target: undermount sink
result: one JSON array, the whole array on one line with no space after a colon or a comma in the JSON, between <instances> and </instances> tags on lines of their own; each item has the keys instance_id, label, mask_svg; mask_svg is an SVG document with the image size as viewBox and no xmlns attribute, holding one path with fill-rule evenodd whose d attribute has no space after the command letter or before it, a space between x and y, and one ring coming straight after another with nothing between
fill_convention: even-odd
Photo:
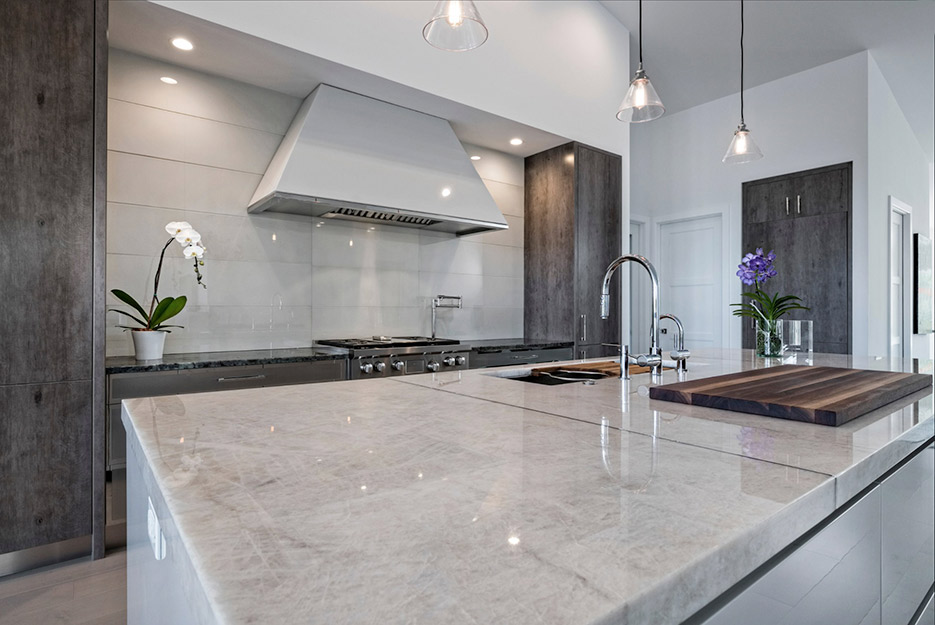
<instances>
[{"instance_id":1,"label":"undermount sink","mask_svg":"<svg viewBox=\"0 0 935 625\"><path fill-rule=\"evenodd\" d=\"M606 373L597 371L577 370L569 370L565 371L561 370L552 372L540 372L535 376L531 369L528 375L520 377L514 377L511 379L532 383L546 385L559 385L577 382L592 383L597 380L608 377Z\"/></svg>"}]
</instances>

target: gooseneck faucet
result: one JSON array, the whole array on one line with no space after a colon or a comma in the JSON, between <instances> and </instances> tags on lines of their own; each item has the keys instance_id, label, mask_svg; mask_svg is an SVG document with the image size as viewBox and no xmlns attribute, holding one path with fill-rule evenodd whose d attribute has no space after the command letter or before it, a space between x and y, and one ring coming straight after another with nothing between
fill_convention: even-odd
<instances>
[{"instance_id":1,"label":"gooseneck faucet","mask_svg":"<svg viewBox=\"0 0 935 625\"><path fill-rule=\"evenodd\" d=\"M626 254L612 261L606 270L603 280L600 304L601 308L601 318L606 320L610 314L610 283L614 273L620 266L627 262L634 262L640 265L648 272L652 285L652 317L650 329L651 346L649 354L636 356L638 364L650 367L652 379L656 380L661 379L662 371L662 362L659 335L659 307L658 303L659 285L657 274L653 265L643 256L630 254ZM621 379L629 379L629 357L628 348L621 346ZM627 330L623 323L623 317L621 314L621 326L620 331L621 341Z\"/></svg>"},{"instance_id":2,"label":"gooseneck faucet","mask_svg":"<svg viewBox=\"0 0 935 625\"><path fill-rule=\"evenodd\" d=\"M680 319L674 315L668 313L660 316L660 320L669 319L676 323L678 335L675 348L670 355L673 360L677 363L677 371L679 374L688 372L687 361L690 356L690 352L685 349L684 336L684 328Z\"/></svg>"}]
</instances>

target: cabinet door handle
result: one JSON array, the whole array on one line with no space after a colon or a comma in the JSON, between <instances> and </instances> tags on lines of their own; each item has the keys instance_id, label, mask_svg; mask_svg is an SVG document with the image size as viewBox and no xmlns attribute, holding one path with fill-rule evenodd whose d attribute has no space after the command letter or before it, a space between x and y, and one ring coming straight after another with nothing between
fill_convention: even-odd
<instances>
[{"instance_id":1,"label":"cabinet door handle","mask_svg":"<svg viewBox=\"0 0 935 625\"><path fill-rule=\"evenodd\" d=\"M796 195L796 213L799 214L801 213L801 208L800 195Z\"/></svg>"},{"instance_id":2,"label":"cabinet door handle","mask_svg":"<svg viewBox=\"0 0 935 625\"><path fill-rule=\"evenodd\" d=\"M581 325L581 329L580 340L586 343L587 339L587 314L580 314Z\"/></svg>"},{"instance_id":3,"label":"cabinet door handle","mask_svg":"<svg viewBox=\"0 0 935 625\"><path fill-rule=\"evenodd\" d=\"M790 215L790 206L789 197L785 197L785 208L787 216Z\"/></svg>"},{"instance_id":4,"label":"cabinet door handle","mask_svg":"<svg viewBox=\"0 0 935 625\"><path fill-rule=\"evenodd\" d=\"M266 376L263 374L259 374L255 375L247 375L239 376L221 377L217 378L217 382L226 382L242 380L251 380L255 379L257 380L264 379Z\"/></svg>"}]
</instances>

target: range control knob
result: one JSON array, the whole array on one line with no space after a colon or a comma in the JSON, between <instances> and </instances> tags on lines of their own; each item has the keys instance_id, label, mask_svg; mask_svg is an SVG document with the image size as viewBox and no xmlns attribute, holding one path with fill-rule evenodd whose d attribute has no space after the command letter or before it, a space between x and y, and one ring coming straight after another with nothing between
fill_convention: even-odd
<instances>
[{"instance_id":1,"label":"range control knob","mask_svg":"<svg viewBox=\"0 0 935 625\"><path fill-rule=\"evenodd\" d=\"M439 369L439 365L436 361L431 361L426 364L427 369L433 372L437 372Z\"/></svg>"},{"instance_id":2,"label":"range control knob","mask_svg":"<svg viewBox=\"0 0 935 625\"><path fill-rule=\"evenodd\" d=\"M457 365L464 365L466 362L466 358L463 356L456 356L455 361Z\"/></svg>"},{"instance_id":3,"label":"range control knob","mask_svg":"<svg viewBox=\"0 0 935 625\"><path fill-rule=\"evenodd\" d=\"M374 368L372 363L363 363L360 365L360 369L363 374L370 374L372 373Z\"/></svg>"},{"instance_id":4,"label":"range control knob","mask_svg":"<svg viewBox=\"0 0 935 625\"><path fill-rule=\"evenodd\" d=\"M403 371L405 367L405 363L403 361L398 360L394 361L393 361L391 365L394 370L399 371Z\"/></svg>"},{"instance_id":5,"label":"range control knob","mask_svg":"<svg viewBox=\"0 0 935 625\"><path fill-rule=\"evenodd\" d=\"M444 361L443 361L446 366L455 366L456 362L456 358L453 356L449 356L444 358Z\"/></svg>"},{"instance_id":6,"label":"range control knob","mask_svg":"<svg viewBox=\"0 0 935 625\"><path fill-rule=\"evenodd\" d=\"M385 362L379 361L375 363L374 367L376 371L381 373L385 370L386 366Z\"/></svg>"}]
</instances>

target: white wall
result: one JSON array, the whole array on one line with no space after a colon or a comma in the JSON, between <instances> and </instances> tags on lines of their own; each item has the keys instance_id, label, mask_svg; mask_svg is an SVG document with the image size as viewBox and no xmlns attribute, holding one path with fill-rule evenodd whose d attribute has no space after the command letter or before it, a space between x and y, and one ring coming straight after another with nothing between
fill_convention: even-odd
<instances>
[{"instance_id":1,"label":"white wall","mask_svg":"<svg viewBox=\"0 0 935 625\"><path fill-rule=\"evenodd\" d=\"M631 140L631 207L634 214L652 216L654 224L668 219L721 213L726 228L723 277L722 336L729 337L727 346L740 347L740 320L731 316L729 302L739 301L740 284L734 273L741 257L741 182L853 160L854 300L854 353L868 352L868 316L867 259L864 242L869 241L867 217L867 172L868 150L867 127L867 53L862 53L750 89L745 92L745 116L749 129L766 156L761 160L741 165L728 165L720 162L739 121L739 97L735 94L635 127ZM781 264L795 259L779 259Z\"/></svg>"},{"instance_id":2,"label":"white wall","mask_svg":"<svg viewBox=\"0 0 935 625\"><path fill-rule=\"evenodd\" d=\"M912 232L928 234L932 226L929 205L929 164L923 150L898 104L888 84L872 56L868 55L868 215L870 236L866 250L869 263L869 317L870 339L868 349L870 354L883 355L887 353L889 336L888 331L889 275L888 259L889 197L891 196L912 207ZM913 357L931 358L931 336L913 335L912 340Z\"/></svg>"},{"instance_id":3,"label":"white wall","mask_svg":"<svg viewBox=\"0 0 935 625\"><path fill-rule=\"evenodd\" d=\"M189 304L178 320L186 328L173 331L167 342L166 353L304 346L319 338L374 334L426 334L429 330L428 298L439 293L464 295L466 309L440 312L438 332L459 338L487 338L522 335L523 159L496 152L470 148L483 159L474 163L510 225L507 231L454 239L407 229L357 224L282 215L246 215L246 205L300 103L299 99L112 49L109 69L107 289L122 288L141 300L149 293L159 251L167 238L162 227L170 221L187 220L203 234L208 250L204 272L207 290L196 287L192 269L175 244L168 251L159 294L188 296ZM129 337L117 328L118 314L108 315L107 355L132 354ZM168 74L180 82L170 87L158 80Z\"/></svg>"}]
</instances>

